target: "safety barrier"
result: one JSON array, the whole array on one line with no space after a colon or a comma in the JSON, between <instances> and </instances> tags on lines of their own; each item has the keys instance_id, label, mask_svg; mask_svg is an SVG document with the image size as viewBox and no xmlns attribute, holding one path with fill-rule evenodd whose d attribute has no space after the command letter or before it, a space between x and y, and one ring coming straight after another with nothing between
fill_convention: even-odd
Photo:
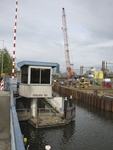
<instances>
[{"instance_id":1,"label":"safety barrier","mask_svg":"<svg viewBox=\"0 0 113 150\"><path fill-rule=\"evenodd\" d=\"M4 90L4 81L2 79L1 84L1 90Z\"/></svg>"},{"instance_id":2,"label":"safety barrier","mask_svg":"<svg viewBox=\"0 0 113 150\"><path fill-rule=\"evenodd\" d=\"M58 86L60 85L54 85L53 88L54 91L59 91L60 88L60 92L61 92L69 96L72 95L72 97L87 103L94 106L104 110L113 112L113 99L109 97L105 96L107 97L103 96L105 97L101 96L102 97L98 96L98 90L94 90L94 93L87 93L76 90L78 89L73 89L61 86L63 87Z\"/></svg>"},{"instance_id":3,"label":"safety barrier","mask_svg":"<svg viewBox=\"0 0 113 150\"><path fill-rule=\"evenodd\" d=\"M10 126L11 140L11 150L25 150L25 149L22 136L19 124L17 115L16 110L14 104L13 89L11 85L10 90Z\"/></svg>"}]
</instances>

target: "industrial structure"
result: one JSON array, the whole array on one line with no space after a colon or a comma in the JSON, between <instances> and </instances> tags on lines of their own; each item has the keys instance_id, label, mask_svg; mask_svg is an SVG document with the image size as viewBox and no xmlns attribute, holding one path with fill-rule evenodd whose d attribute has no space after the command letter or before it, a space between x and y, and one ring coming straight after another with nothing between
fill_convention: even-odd
<instances>
[{"instance_id":1,"label":"industrial structure","mask_svg":"<svg viewBox=\"0 0 113 150\"><path fill-rule=\"evenodd\" d=\"M59 73L60 71L60 65L58 63L57 67L53 68L52 70L52 74Z\"/></svg>"}]
</instances>

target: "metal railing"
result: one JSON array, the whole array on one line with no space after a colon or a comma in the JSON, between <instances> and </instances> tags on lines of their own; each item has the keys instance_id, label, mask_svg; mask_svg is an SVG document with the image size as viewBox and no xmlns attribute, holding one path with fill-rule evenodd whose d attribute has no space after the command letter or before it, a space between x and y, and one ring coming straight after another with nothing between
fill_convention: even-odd
<instances>
[{"instance_id":1,"label":"metal railing","mask_svg":"<svg viewBox=\"0 0 113 150\"><path fill-rule=\"evenodd\" d=\"M54 109L50 108L39 108L38 107L37 112L39 116L47 115L48 116L52 116L53 112L51 111Z\"/></svg>"},{"instance_id":2,"label":"metal railing","mask_svg":"<svg viewBox=\"0 0 113 150\"><path fill-rule=\"evenodd\" d=\"M13 89L11 85L10 87L10 126L11 140L11 150L25 150L24 144L23 141L22 134L20 128L18 119L16 111L14 104Z\"/></svg>"},{"instance_id":3,"label":"metal railing","mask_svg":"<svg viewBox=\"0 0 113 150\"><path fill-rule=\"evenodd\" d=\"M23 117L29 117L30 115L30 109L16 109L18 117L22 116ZM29 113L29 114L28 115L28 113Z\"/></svg>"},{"instance_id":4,"label":"metal railing","mask_svg":"<svg viewBox=\"0 0 113 150\"><path fill-rule=\"evenodd\" d=\"M60 108L60 104L54 99L52 99L52 102L56 105L59 110Z\"/></svg>"},{"instance_id":5,"label":"metal railing","mask_svg":"<svg viewBox=\"0 0 113 150\"><path fill-rule=\"evenodd\" d=\"M54 99L46 99L46 101L50 103L55 109L56 106L56 109L60 111L60 104Z\"/></svg>"}]
</instances>

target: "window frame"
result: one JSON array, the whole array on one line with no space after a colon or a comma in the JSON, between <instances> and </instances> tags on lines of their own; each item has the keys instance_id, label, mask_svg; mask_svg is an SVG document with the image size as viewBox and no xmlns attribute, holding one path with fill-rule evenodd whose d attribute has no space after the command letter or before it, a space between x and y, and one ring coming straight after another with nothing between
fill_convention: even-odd
<instances>
[{"instance_id":1,"label":"window frame","mask_svg":"<svg viewBox=\"0 0 113 150\"><path fill-rule=\"evenodd\" d=\"M45 86L53 84L52 83L52 74L51 76L52 71L52 67L48 67L36 66L29 66L28 69L28 84L31 85L38 85ZM30 84L31 80L31 70L32 68L39 69L50 69L50 83L48 84L41 84L41 70L40 73L40 80L39 78L40 83L35 83L37 84L31 83Z\"/></svg>"},{"instance_id":2,"label":"window frame","mask_svg":"<svg viewBox=\"0 0 113 150\"><path fill-rule=\"evenodd\" d=\"M28 77L29 71L28 70L28 66L21 66L23 67L20 69L20 73L21 75L20 80L22 84L28 84ZM25 83L23 83L22 78L22 74L23 76L22 69L25 67L27 68L27 82Z\"/></svg>"}]
</instances>

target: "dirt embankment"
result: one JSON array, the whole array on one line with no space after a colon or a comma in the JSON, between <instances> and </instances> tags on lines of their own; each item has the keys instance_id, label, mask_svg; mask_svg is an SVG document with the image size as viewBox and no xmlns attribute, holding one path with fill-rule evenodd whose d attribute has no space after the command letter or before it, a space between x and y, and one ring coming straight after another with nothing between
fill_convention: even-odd
<instances>
[{"instance_id":1,"label":"dirt embankment","mask_svg":"<svg viewBox=\"0 0 113 150\"><path fill-rule=\"evenodd\" d=\"M101 85L93 85L92 83L91 87L85 88L76 88L69 86L71 87L67 86L64 87L66 87L77 90L78 91L84 92L87 93L94 93L95 90L97 90L97 92L100 96L105 95L109 96L107 95L112 96L113 96L113 89L104 87L101 87Z\"/></svg>"}]
</instances>

